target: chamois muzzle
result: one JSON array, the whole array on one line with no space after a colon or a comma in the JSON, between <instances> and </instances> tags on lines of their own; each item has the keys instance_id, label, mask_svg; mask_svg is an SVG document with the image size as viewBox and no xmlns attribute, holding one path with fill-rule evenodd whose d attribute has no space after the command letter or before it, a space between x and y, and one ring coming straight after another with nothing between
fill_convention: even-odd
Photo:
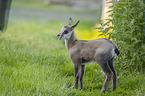
<instances>
[{"instance_id":1,"label":"chamois muzzle","mask_svg":"<svg viewBox=\"0 0 145 96\"><path fill-rule=\"evenodd\" d=\"M62 34L58 34L57 36L59 41L60 39L61 41L61 39L63 35Z\"/></svg>"},{"instance_id":2,"label":"chamois muzzle","mask_svg":"<svg viewBox=\"0 0 145 96\"><path fill-rule=\"evenodd\" d=\"M59 35L58 33L57 38L58 36L58 40L61 40L63 36L63 34Z\"/></svg>"},{"instance_id":3,"label":"chamois muzzle","mask_svg":"<svg viewBox=\"0 0 145 96\"><path fill-rule=\"evenodd\" d=\"M58 33L57 37L61 36L59 35Z\"/></svg>"}]
</instances>

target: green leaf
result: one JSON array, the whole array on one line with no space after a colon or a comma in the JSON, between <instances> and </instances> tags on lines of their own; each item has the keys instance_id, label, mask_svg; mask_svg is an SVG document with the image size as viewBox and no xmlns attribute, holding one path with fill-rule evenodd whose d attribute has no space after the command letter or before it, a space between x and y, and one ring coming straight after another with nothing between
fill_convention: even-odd
<instances>
[{"instance_id":1,"label":"green leaf","mask_svg":"<svg viewBox=\"0 0 145 96\"><path fill-rule=\"evenodd\" d=\"M105 29L101 27L97 27L99 28L94 28L97 29Z\"/></svg>"},{"instance_id":2,"label":"green leaf","mask_svg":"<svg viewBox=\"0 0 145 96\"><path fill-rule=\"evenodd\" d=\"M109 29L110 28L106 28L104 33L106 33L104 34L108 33Z\"/></svg>"},{"instance_id":3,"label":"green leaf","mask_svg":"<svg viewBox=\"0 0 145 96\"><path fill-rule=\"evenodd\" d=\"M137 40L132 44L135 45L141 42L141 40Z\"/></svg>"},{"instance_id":4,"label":"green leaf","mask_svg":"<svg viewBox=\"0 0 145 96\"><path fill-rule=\"evenodd\" d=\"M105 34L100 34L97 36L101 36Z\"/></svg>"},{"instance_id":5,"label":"green leaf","mask_svg":"<svg viewBox=\"0 0 145 96\"><path fill-rule=\"evenodd\" d=\"M108 13L113 12L113 10L110 10L105 13Z\"/></svg>"},{"instance_id":6,"label":"green leaf","mask_svg":"<svg viewBox=\"0 0 145 96\"><path fill-rule=\"evenodd\" d=\"M105 32L103 31L97 31L100 32Z\"/></svg>"},{"instance_id":7,"label":"green leaf","mask_svg":"<svg viewBox=\"0 0 145 96\"><path fill-rule=\"evenodd\" d=\"M114 27L112 26L110 26L109 29L114 29Z\"/></svg>"}]
</instances>

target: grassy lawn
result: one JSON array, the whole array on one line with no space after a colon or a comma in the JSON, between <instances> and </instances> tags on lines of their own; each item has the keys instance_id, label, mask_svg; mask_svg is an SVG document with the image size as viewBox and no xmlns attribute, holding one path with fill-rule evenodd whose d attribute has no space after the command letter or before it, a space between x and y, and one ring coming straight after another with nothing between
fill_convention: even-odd
<instances>
[{"instance_id":1,"label":"grassy lawn","mask_svg":"<svg viewBox=\"0 0 145 96\"><path fill-rule=\"evenodd\" d=\"M138 96L144 95L145 90L144 85L145 75L141 73L137 72L131 73L124 71L118 71L118 88L116 91L112 92L107 91L105 94L100 91L104 81L105 77L101 70L97 64L93 64L87 65L86 69L86 73L84 79L84 85L85 91L74 90L74 74L73 65L68 56L67 50L64 45L64 41L57 41L56 35L64 23L52 22L44 23L33 21L26 21L28 22L23 21L19 22L20 21L10 21L8 31L0 34L0 72L0 95L10 95L15 96L24 95L28 96L29 95L50 95L55 96L82 95L87 96L92 95L96 96L97 95L121 95L119 96L126 95L140 95ZM111 83L109 89L111 91ZM86 26L83 24L79 26Z\"/></svg>"},{"instance_id":2,"label":"grassy lawn","mask_svg":"<svg viewBox=\"0 0 145 96\"><path fill-rule=\"evenodd\" d=\"M0 95L3 96L33 96L31 95L38 96L91 96L89 95L96 96L101 96L99 95L106 96L145 96L145 75L141 72L129 72L126 70L117 70L118 80L118 85L117 90L111 91L112 86L110 85L108 90L105 94L101 92L101 88L103 84L105 79L105 75L101 72L101 68L96 64L90 64L86 66L86 72L84 78L84 87L85 91L75 90L74 87L74 72L73 65L71 61L68 56L68 53L63 40L59 41L56 36L59 31L63 25L68 24L65 22L59 22L55 21L43 22L33 20L29 21L13 19L10 19L8 29L5 33L0 32L0 91ZM78 26L77 30L86 30L92 27L94 23L83 22Z\"/></svg>"}]
</instances>

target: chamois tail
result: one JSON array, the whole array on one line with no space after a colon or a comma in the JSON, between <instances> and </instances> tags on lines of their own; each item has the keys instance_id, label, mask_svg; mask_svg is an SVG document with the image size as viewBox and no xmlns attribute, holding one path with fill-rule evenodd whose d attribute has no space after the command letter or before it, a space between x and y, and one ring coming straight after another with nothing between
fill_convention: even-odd
<instances>
[{"instance_id":1,"label":"chamois tail","mask_svg":"<svg viewBox=\"0 0 145 96\"><path fill-rule=\"evenodd\" d=\"M117 57L120 53L120 52L116 44L112 41L108 39L103 38L106 40L110 42L110 44L111 42L115 49L116 50L114 50L117 55Z\"/></svg>"},{"instance_id":2,"label":"chamois tail","mask_svg":"<svg viewBox=\"0 0 145 96\"><path fill-rule=\"evenodd\" d=\"M117 57L120 53L119 49L116 47L115 49L115 53L117 54Z\"/></svg>"}]
</instances>

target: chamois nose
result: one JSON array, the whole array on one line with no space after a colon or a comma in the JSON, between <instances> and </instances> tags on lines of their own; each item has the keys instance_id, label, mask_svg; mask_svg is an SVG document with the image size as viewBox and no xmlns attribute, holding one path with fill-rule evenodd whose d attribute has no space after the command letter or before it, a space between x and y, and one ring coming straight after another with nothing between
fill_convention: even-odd
<instances>
[{"instance_id":1,"label":"chamois nose","mask_svg":"<svg viewBox=\"0 0 145 96\"><path fill-rule=\"evenodd\" d=\"M57 37L61 36L59 35L58 33Z\"/></svg>"}]
</instances>

